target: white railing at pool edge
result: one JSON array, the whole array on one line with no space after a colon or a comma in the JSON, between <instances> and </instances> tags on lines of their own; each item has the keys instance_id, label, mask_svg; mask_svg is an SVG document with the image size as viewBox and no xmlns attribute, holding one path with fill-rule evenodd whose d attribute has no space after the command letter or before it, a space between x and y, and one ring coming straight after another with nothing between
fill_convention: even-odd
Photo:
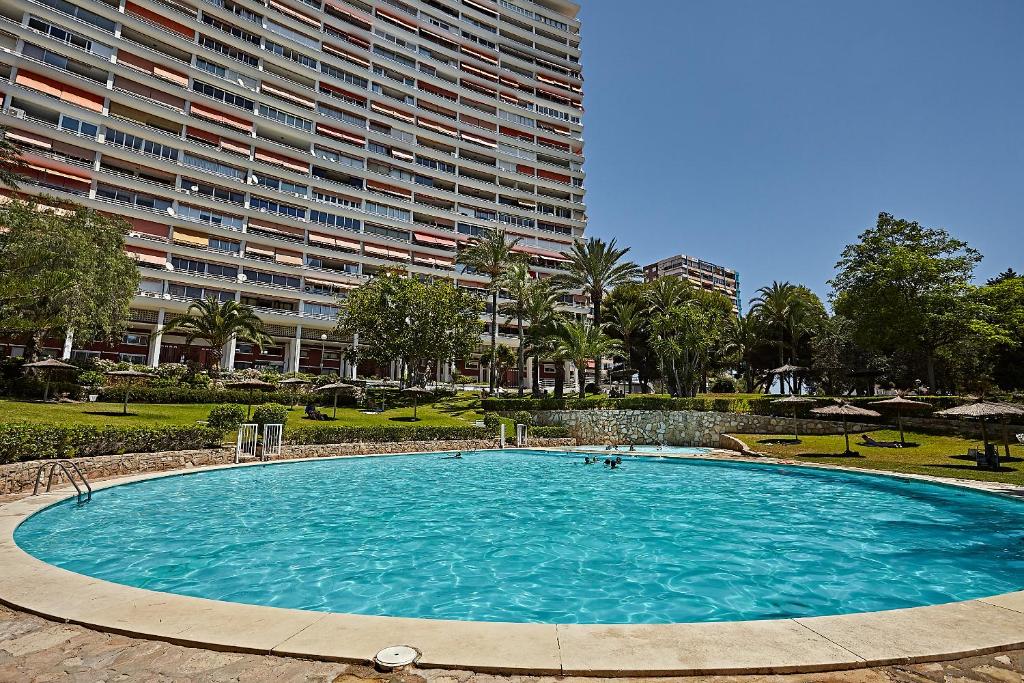
<instances>
[{"instance_id":1,"label":"white railing at pool edge","mask_svg":"<svg viewBox=\"0 0 1024 683\"><path fill-rule=\"evenodd\" d=\"M235 463L240 462L243 456L256 458L257 436L258 424L242 424L239 428L236 444L236 448Z\"/></svg>"},{"instance_id":2,"label":"white railing at pool edge","mask_svg":"<svg viewBox=\"0 0 1024 683\"><path fill-rule=\"evenodd\" d=\"M262 459L267 460L271 457L280 456L282 443L283 429L283 424L265 424L263 427L263 442Z\"/></svg>"}]
</instances>

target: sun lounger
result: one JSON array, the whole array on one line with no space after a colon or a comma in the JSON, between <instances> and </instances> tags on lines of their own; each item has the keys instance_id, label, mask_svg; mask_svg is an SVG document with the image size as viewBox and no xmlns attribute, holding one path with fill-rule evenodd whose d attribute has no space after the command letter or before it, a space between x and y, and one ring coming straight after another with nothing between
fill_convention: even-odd
<instances>
[{"instance_id":1,"label":"sun lounger","mask_svg":"<svg viewBox=\"0 0 1024 683\"><path fill-rule=\"evenodd\" d=\"M895 448L901 448L902 444L897 441L876 441L868 434L862 434L862 440L859 445L872 447Z\"/></svg>"}]
</instances>

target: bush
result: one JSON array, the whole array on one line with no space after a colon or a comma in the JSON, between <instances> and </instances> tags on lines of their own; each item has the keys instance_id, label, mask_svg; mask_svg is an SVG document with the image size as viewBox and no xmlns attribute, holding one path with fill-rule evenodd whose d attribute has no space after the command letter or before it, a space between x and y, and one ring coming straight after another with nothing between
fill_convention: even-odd
<instances>
[{"instance_id":1,"label":"bush","mask_svg":"<svg viewBox=\"0 0 1024 683\"><path fill-rule=\"evenodd\" d=\"M570 433L568 427L560 426L538 426L530 428L529 432L529 436L536 438L566 438L570 437Z\"/></svg>"},{"instance_id":2,"label":"bush","mask_svg":"<svg viewBox=\"0 0 1024 683\"><path fill-rule=\"evenodd\" d=\"M710 388L711 393L737 393L737 383L735 379L730 376L724 375L715 379Z\"/></svg>"},{"instance_id":3,"label":"bush","mask_svg":"<svg viewBox=\"0 0 1024 683\"><path fill-rule=\"evenodd\" d=\"M25 460L82 457L127 453L201 449L221 446L223 434L218 430L202 426L159 427L155 428L74 426L62 427L43 425L10 425L0 424L0 464Z\"/></svg>"},{"instance_id":4,"label":"bush","mask_svg":"<svg viewBox=\"0 0 1024 683\"><path fill-rule=\"evenodd\" d=\"M242 406L230 404L215 406L210 412L207 420L208 426L212 429L216 429L222 433L232 432L237 431L239 427L246 419L246 411Z\"/></svg>"},{"instance_id":5,"label":"bush","mask_svg":"<svg viewBox=\"0 0 1024 683\"><path fill-rule=\"evenodd\" d=\"M497 430L501 422L500 417L495 413L485 413L483 420L484 427L492 431Z\"/></svg>"},{"instance_id":6,"label":"bush","mask_svg":"<svg viewBox=\"0 0 1024 683\"><path fill-rule=\"evenodd\" d=\"M288 407L279 404L267 403L255 407L252 413L251 422L261 426L268 424L280 424L284 425L287 421L288 411Z\"/></svg>"},{"instance_id":7,"label":"bush","mask_svg":"<svg viewBox=\"0 0 1024 683\"><path fill-rule=\"evenodd\" d=\"M530 412L523 410L514 412L510 417L513 423L516 424L523 424L531 427L534 423L534 417Z\"/></svg>"},{"instance_id":8,"label":"bush","mask_svg":"<svg viewBox=\"0 0 1024 683\"><path fill-rule=\"evenodd\" d=\"M475 427L383 427L327 426L298 427L285 433L285 442L292 445L335 444L364 442L379 443L417 441L477 440L489 440L495 438L492 429Z\"/></svg>"},{"instance_id":9,"label":"bush","mask_svg":"<svg viewBox=\"0 0 1024 683\"><path fill-rule=\"evenodd\" d=\"M250 391L180 386L159 387L155 386L140 386L131 388L131 400L136 403L165 404L223 404L227 403L248 404L251 398L258 401L290 405L307 402L309 395L293 391L280 390L271 392L254 392L250 395ZM99 393L99 402L123 402L123 388L113 387L105 387ZM327 405L333 401L333 396L321 391L314 399L321 405ZM355 400L340 396L338 406L355 405Z\"/></svg>"}]
</instances>

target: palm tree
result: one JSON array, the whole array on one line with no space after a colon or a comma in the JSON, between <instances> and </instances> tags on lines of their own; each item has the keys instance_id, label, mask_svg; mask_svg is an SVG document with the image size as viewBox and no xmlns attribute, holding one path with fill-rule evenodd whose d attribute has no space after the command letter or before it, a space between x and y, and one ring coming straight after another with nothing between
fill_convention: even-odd
<instances>
[{"instance_id":1,"label":"palm tree","mask_svg":"<svg viewBox=\"0 0 1024 683\"><path fill-rule=\"evenodd\" d=\"M20 172L25 165L21 158L19 149L6 136L6 128L0 127L0 184L10 189L17 189L20 182L24 180Z\"/></svg>"},{"instance_id":2,"label":"palm tree","mask_svg":"<svg viewBox=\"0 0 1024 683\"><path fill-rule=\"evenodd\" d=\"M567 255L569 258L568 273L560 277L569 289L582 290L590 296L593 309L593 324L598 330L602 328L602 305L605 294L616 286L635 280L640 274L640 269L635 263L623 260L630 248L617 248L615 238L608 243L594 236L585 242L576 241ZM594 356L595 366L595 384L600 387L601 353Z\"/></svg>"},{"instance_id":3,"label":"palm tree","mask_svg":"<svg viewBox=\"0 0 1024 683\"><path fill-rule=\"evenodd\" d=\"M759 322L756 316L749 313L745 315L740 315L730 318L729 323L725 330L724 353L737 359L744 377L747 392L754 392L753 354L760 338Z\"/></svg>"},{"instance_id":4,"label":"palm tree","mask_svg":"<svg viewBox=\"0 0 1024 683\"><path fill-rule=\"evenodd\" d=\"M776 330L780 366L785 365L785 335L790 328L795 309L799 304L798 288L789 282L783 282L773 281L771 285L760 288L757 292L758 296L751 300L751 306L749 314L755 316L766 328ZM784 392L783 379L780 377L780 390Z\"/></svg>"},{"instance_id":5,"label":"palm tree","mask_svg":"<svg viewBox=\"0 0 1024 683\"><path fill-rule=\"evenodd\" d=\"M558 326L553 339L557 358L572 361L577 369L577 377L579 381L579 397L583 398L585 390L584 378L586 362L591 358L599 357L604 354L618 352L621 348L620 344L609 337L595 325L587 321L569 321Z\"/></svg>"},{"instance_id":6,"label":"palm tree","mask_svg":"<svg viewBox=\"0 0 1024 683\"><path fill-rule=\"evenodd\" d=\"M538 281L532 276L528 264L522 261L516 261L508 269L502 278L502 286L511 301L501 306L501 312L516 321L518 338L517 363L517 379L520 397L524 394L525 386L525 371L526 358L524 321L527 317L527 309L531 293Z\"/></svg>"},{"instance_id":7,"label":"palm tree","mask_svg":"<svg viewBox=\"0 0 1024 683\"><path fill-rule=\"evenodd\" d=\"M212 371L219 367L224 347L233 339L249 342L260 348L273 342L270 337L264 333L262 323L251 308L232 300L220 302L213 296L206 299L193 302L185 315L172 320L165 325L164 332L179 330L185 332L186 346L190 346L196 339L206 341L210 347L208 363Z\"/></svg>"},{"instance_id":8,"label":"palm tree","mask_svg":"<svg viewBox=\"0 0 1024 683\"><path fill-rule=\"evenodd\" d=\"M557 307L563 292L553 278L536 281L530 291L526 302L525 315L530 324L525 333L526 344L534 359L534 387L540 387L540 374L541 356L554 350L552 340L554 332L562 319Z\"/></svg>"},{"instance_id":9,"label":"palm tree","mask_svg":"<svg viewBox=\"0 0 1024 683\"><path fill-rule=\"evenodd\" d=\"M518 260L518 255L512 250L522 239L518 237L507 239L505 230L499 227L472 238L466 247L458 253L458 262L488 277L491 296L491 337L489 389L492 393L496 387L495 369L497 365L498 300L498 295L502 285L502 278L514 261Z\"/></svg>"},{"instance_id":10,"label":"palm tree","mask_svg":"<svg viewBox=\"0 0 1024 683\"><path fill-rule=\"evenodd\" d=\"M624 368L627 374L628 393L632 393L633 383L632 355L635 339L647 323L648 315L638 301L628 299L620 300L616 299L609 307L609 317L608 326L611 332L620 338L625 361Z\"/></svg>"}]
</instances>

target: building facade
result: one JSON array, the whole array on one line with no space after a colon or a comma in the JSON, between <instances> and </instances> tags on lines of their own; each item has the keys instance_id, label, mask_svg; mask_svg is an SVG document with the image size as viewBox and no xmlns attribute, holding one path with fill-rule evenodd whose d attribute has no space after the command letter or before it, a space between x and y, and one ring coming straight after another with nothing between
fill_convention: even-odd
<instances>
[{"instance_id":1,"label":"building facade","mask_svg":"<svg viewBox=\"0 0 1024 683\"><path fill-rule=\"evenodd\" d=\"M143 280L132 305L130 329L120 343L76 347L73 338L49 342L65 357L94 355L152 365L185 360L184 338L162 333L162 326L198 298L232 299L254 307L276 344L261 351L244 344L232 344L223 357L229 367L273 366L285 371L356 373L345 359L354 342L334 332L338 298L383 269L399 267L416 276L450 278L463 288L481 290L486 282L454 263L460 243L499 225L518 238L538 277L552 276L565 266L563 253L585 228L580 30L576 5L559 0L0 0L0 122L29 165L23 193L66 197L130 221L127 249L138 262ZM585 299L569 295L566 309L585 313ZM479 363L468 358L459 369L465 374L479 373ZM502 329L503 343L514 344L513 329ZM200 361L204 350L192 348L188 356Z\"/></svg>"},{"instance_id":2,"label":"building facade","mask_svg":"<svg viewBox=\"0 0 1024 683\"><path fill-rule=\"evenodd\" d=\"M742 311L742 306L739 275L737 271L683 254L678 254L644 266L643 271L645 280L649 281L662 276L676 276L687 280L696 286L709 291L720 292L734 302L735 309L738 313Z\"/></svg>"}]
</instances>

